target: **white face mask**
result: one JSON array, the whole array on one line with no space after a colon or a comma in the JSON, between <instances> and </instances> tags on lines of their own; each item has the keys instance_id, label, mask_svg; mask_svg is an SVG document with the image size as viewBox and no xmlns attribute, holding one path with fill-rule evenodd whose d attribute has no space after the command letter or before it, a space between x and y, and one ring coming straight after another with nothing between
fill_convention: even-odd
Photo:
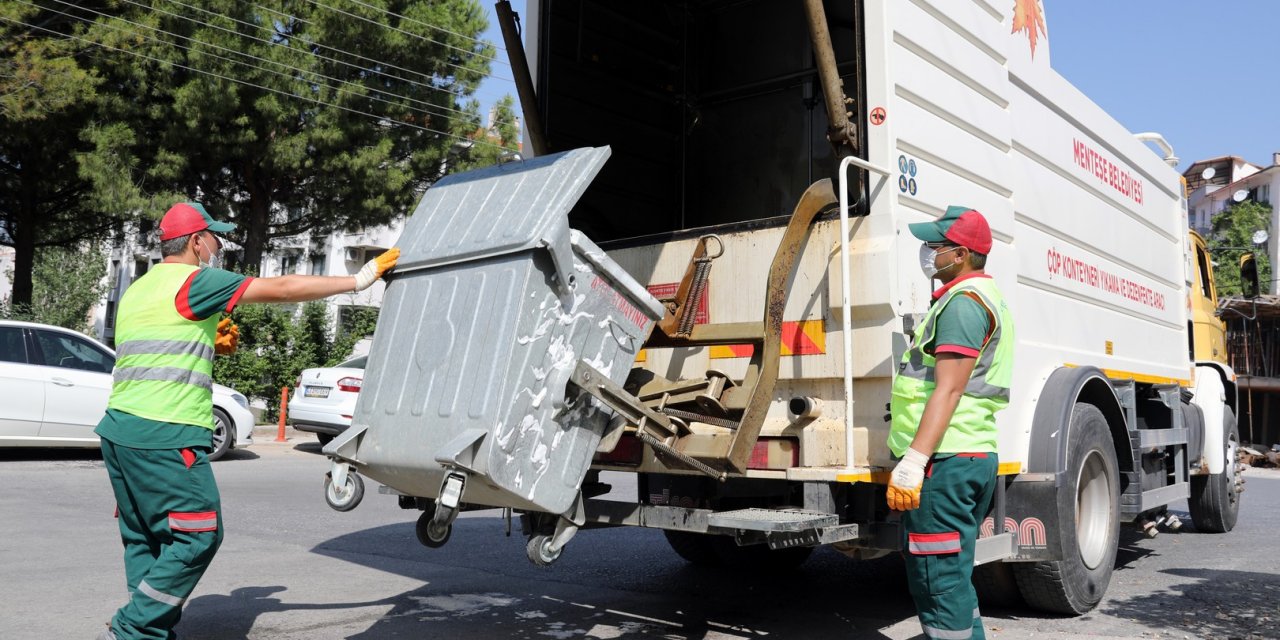
<instances>
[{"instance_id":1,"label":"white face mask","mask_svg":"<svg viewBox=\"0 0 1280 640\"><path fill-rule=\"evenodd\" d=\"M210 250L204 240L204 236L200 236L198 240L202 246L203 246L209 257L207 261L203 260L199 260L199 264L200 268L205 268L209 267L214 268L220 268L221 262L221 257L220 252L215 252Z\"/></svg>"},{"instance_id":2,"label":"white face mask","mask_svg":"<svg viewBox=\"0 0 1280 640\"><path fill-rule=\"evenodd\" d=\"M931 280L935 278L940 271L936 266L936 260L937 256L957 249L960 247L950 247L941 251L922 243L919 250L920 267L925 276ZM948 269L956 263L943 268Z\"/></svg>"}]
</instances>

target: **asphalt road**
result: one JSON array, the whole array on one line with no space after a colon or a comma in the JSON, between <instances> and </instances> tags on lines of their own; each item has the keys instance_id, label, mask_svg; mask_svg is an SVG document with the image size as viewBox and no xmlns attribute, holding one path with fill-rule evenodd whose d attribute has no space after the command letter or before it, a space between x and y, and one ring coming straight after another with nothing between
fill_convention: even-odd
<instances>
[{"instance_id":1,"label":"asphalt road","mask_svg":"<svg viewBox=\"0 0 1280 640\"><path fill-rule=\"evenodd\" d=\"M690 567L674 555L658 530L612 529L581 532L553 567L537 569L527 561L519 532L507 539L497 511L463 515L445 548L431 550L417 544L412 527L417 512L399 510L393 497L377 494L372 482L363 503L351 513L335 513L324 504L321 485L327 465L316 444L302 435L283 445L262 436L252 449L234 452L214 466L222 491L227 538L211 569L189 601L177 632L183 639L358 640L449 638L482 639L668 638L672 639L915 638L920 633L896 558L860 563L821 549L798 571L780 578L763 575L747 567L713 570ZM1178 533L1165 532L1153 540L1126 533L1107 597L1094 612L1079 618L1048 617L1024 609L983 606L989 638L1280 638L1280 558L1275 543L1280 517L1280 471L1250 470L1240 524L1227 535L1196 534L1189 523ZM95 452L0 449L0 639L93 639L126 596L113 500L100 457Z\"/></svg>"}]
</instances>

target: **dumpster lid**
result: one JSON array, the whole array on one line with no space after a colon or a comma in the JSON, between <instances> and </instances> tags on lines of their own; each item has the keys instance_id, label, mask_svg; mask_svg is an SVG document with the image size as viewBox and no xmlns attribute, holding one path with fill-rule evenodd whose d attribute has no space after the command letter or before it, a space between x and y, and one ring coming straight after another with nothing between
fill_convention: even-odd
<instances>
[{"instance_id":1,"label":"dumpster lid","mask_svg":"<svg viewBox=\"0 0 1280 640\"><path fill-rule=\"evenodd\" d=\"M579 149L520 161L510 162L446 177L429 188L408 220L398 245L402 252L396 270L402 272L543 247L557 253L557 270L572 267L559 265L568 246L568 213L610 156L609 147Z\"/></svg>"}]
</instances>

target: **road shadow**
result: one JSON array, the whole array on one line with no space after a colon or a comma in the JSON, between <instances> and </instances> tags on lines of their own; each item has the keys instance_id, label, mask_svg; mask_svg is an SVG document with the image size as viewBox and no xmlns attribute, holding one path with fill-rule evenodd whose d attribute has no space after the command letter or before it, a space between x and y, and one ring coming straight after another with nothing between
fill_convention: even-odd
<instances>
[{"instance_id":1,"label":"road shadow","mask_svg":"<svg viewBox=\"0 0 1280 640\"><path fill-rule=\"evenodd\" d=\"M527 560L519 530L508 540L500 518L460 518L446 547L431 550L417 543L412 522L372 528L328 540L312 549L313 553L420 581L423 586L374 602L321 604L289 603L281 587L245 588L226 596L202 596L189 603L181 631L190 639L246 637L262 614L302 609L335 610L382 605L391 607L363 631L346 637L352 640L380 640L397 637L489 640L553 638L654 638L687 639L765 637L772 639L841 637L853 639L884 640L879 630L915 616L899 557L893 556L858 563L830 549L819 549L800 569L780 574L766 574L757 567L696 567L674 556L660 531L631 528L582 531L567 547L562 558L550 567L537 568ZM316 639L334 637L317 628Z\"/></svg>"},{"instance_id":2,"label":"road shadow","mask_svg":"<svg viewBox=\"0 0 1280 640\"><path fill-rule=\"evenodd\" d=\"M102 462L101 450L95 446L94 448L46 448L34 447L0 448L0 462L9 461L95 461Z\"/></svg>"},{"instance_id":3,"label":"road shadow","mask_svg":"<svg viewBox=\"0 0 1280 640\"><path fill-rule=\"evenodd\" d=\"M322 450L322 446L318 440L313 439L309 441L302 441L292 446L295 451L316 455L323 455Z\"/></svg>"},{"instance_id":4,"label":"road shadow","mask_svg":"<svg viewBox=\"0 0 1280 640\"><path fill-rule=\"evenodd\" d=\"M231 462L254 460L261 459L260 455L248 449L241 448L229 449L221 458L213 462L219 464Z\"/></svg>"},{"instance_id":5,"label":"road shadow","mask_svg":"<svg viewBox=\"0 0 1280 640\"><path fill-rule=\"evenodd\" d=\"M181 637L188 640L241 640L249 637L259 617L265 614L302 610L325 611L358 609L363 607L390 604L388 601L327 603L318 604L298 603L286 603L274 595L288 591L286 587L279 585L271 586L245 587L235 589L229 594L212 594L199 596L188 602L183 611L183 621L179 627L182 632Z\"/></svg>"},{"instance_id":6,"label":"road shadow","mask_svg":"<svg viewBox=\"0 0 1280 640\"><path fill-rule=\"evenodd\" d=\"M1172 585L1159 592L1106 601L1101 608L1102 613L1149 624L1154 628L1167 627L1180 628L1193 638L1280 638L1280 575L1259 572L1205 569L1167 569L1161 573L1189 579L1184 583Z\"/></svg>"}]
</instances>

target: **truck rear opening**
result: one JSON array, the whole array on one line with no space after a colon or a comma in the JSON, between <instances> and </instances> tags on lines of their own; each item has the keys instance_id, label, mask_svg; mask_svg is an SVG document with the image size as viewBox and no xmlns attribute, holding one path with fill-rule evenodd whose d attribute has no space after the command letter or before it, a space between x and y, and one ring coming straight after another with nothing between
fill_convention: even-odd
<instances>
[{"instance_id":1,"label":"truck rear opening","mask_svg":"<svg viewBox=\"0 0 1280 640\"><path fill-rule=\"evenodd\" d=\"M837 163L827 139L828 121L802 3L771 0L662 2L619 2L607 0L558 0L541 3L537 15L538 49L530 53L538 85L538 100L552 152L587 146L610 146L614 155L570 214L570 224L609 249L608 242L731 223L783 224L800 196L814 181L831 175ZM862 2L832 0L824 3L837 68L856 123L865 130L861 64Z\"/></svg>"}]
</instances>

